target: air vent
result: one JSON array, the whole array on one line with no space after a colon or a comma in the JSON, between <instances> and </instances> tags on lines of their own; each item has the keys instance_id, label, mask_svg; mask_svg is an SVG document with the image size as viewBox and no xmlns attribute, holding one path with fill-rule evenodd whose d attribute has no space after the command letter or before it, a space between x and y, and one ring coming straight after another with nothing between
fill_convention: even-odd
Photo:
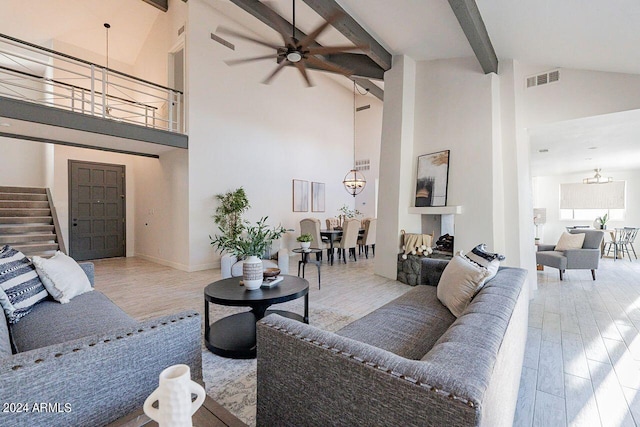
<instances>
[{"instance_id":1,"label":"air vent","mask_svg":"<svg viewBox=\"0 0 640 427\"><path fill-rule=\"evenodd\" d=\"M181 26L178 30L178 36L180 36L183 32L184 34L185 26Z\"/></svg>"},{"instance_id":2,"label":"air vent","mask_svg":"<svg viewBox=\"0 0 640 427\"><path fill-rule=\"evenodd\" d=\"M224 39L212 33L210 35L211 39L232 50L235 50L235 46L231 43Z\"/></svg>"},{"instance_id":3,"label":"air vent","mask_svg":"<svg viewBox=\"0 0 640 427\"><path fill-rule=\"evenodd\" d=\"M370 170L370 159L364 159L360 160L356 160L355 165L356 170L359 171L366 171Z\"/></svg>"},{"instance_id":4,"label":"air vent","mask_svg":"<svg viewBox=\"0 0 640 427\"><path fill-rule=\"evenodd\" d=\"M369 109L370 108L371 108L370 104L369 104L367 105L366 105L356 108L357 113L358 112Z\"/></svg>"},{"instance_id":5,"label":"air vent","mask_svg":"<svg viewBox=\"0 0 640 427\"><path fill-rule=\"evenodd\" d=\"M556 82L558 82L560 77L559 70L554 70L552 71L546 72L538 75L532 76L527 77L525 81L526 81L526 88L529 88Z\"/></svg>"}]
</instances>

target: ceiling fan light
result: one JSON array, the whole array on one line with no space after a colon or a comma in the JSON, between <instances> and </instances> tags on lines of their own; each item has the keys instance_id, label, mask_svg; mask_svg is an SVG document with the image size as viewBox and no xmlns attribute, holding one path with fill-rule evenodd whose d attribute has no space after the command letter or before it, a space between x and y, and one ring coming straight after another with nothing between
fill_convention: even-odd
<instances>
[{"instance_id":1,"label":"ceiling fan light","mask_svg":"<svg viewBox=\"0 0 640 427\"><path fill-rule=\"evenodd\" d=\"M298 62L302 59L302 55L297 51L292 51L294 52L289 52L287 55L287 60L293 63L297 63Z\"/></svg>"}]
</instances>

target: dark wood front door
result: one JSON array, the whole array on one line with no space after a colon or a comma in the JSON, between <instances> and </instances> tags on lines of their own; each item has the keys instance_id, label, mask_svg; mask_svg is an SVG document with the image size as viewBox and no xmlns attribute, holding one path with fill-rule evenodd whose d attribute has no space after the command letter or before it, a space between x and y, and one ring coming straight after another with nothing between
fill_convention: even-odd
<instances>
[{"instance_id":1,"label":"dark wood front door","mask_svg":"<svg viewBox=\"0 0 640 427\"><path fill-rule=\"evenodd\" d=\"M70 256L77 260L84 260L125 256L125 166L69 160L69 250Z\"/></svg>"}]
</instances>

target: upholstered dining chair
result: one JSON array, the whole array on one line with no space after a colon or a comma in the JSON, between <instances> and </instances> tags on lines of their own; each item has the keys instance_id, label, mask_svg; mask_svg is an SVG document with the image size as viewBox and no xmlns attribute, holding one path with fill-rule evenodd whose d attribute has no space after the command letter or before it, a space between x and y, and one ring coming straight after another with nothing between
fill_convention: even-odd
<instances>
[{"instance_id":1,"label":"upholstered dining chair","mask_svg":"<svg viewBox=\"0 0 640 427\"><path fill-rule=\"evenodd\" d=\"M368 259L368 249L371 245L373 257L375 254L376 230L377 218L370 218L365 221L363 219L364 234L358 238L358 242L359 246L364 248L365 257Z\"/></svg>"},{"instance_id":2,"label":"upholstered dining chair","mask_svg":"<svg viewBox=\"0 0 640 427\"><path fill-rule=\"evenodd\" d=\"M584 233L585 235L582 247L578 249L556 250L556 245L550 245L540 244L536 253L536 264L557 268L559 271L560 280L563 281L565 269L590 269L591 271L593 280L596 280L596 276L595 271L598 267L601 254L600 246L603 239L604 232L600 230L584 229L572 229L569 234L575 234Z\"/></svg>"},{"instance_id":3,"label":"upholstered dining chair","mask_svg":"<svg viewBox=\"0 0 640 427\"><path fill-rule=\"evenodd\" d=\"M320 233L321 227L321 221L316 218L305 218L300 221L300 234L309 234L312 236L313 240L310 247L321 249L327 249L329 252L329 246L327 241L323 240ZM322 260L322 251L317 254L318 260ZM329 258L329 253L327 252L328 260Z\"/></svg>"},{"instance_id":4,"label":"upholstered dining chair","mask_svg":"<svg viewBox=\"0 0 640 427\"><path fill-rule=\"evenodd\" d=\"M361 221L357 219L346 219L343 225L343 232L342 237L338 246L342 255L343 260L346 264L346 251L348 248L350 256L353 255L354 261L357 261L356 254L356 248L358 244L358 240L359 232L361 225Z\"/></svg>"},{"instance_id":5,"label":"upholstered dining chair","mask_svg":"<svg viewBox=\"0 0 640 427\"><path fill-rule=\"evenodd\" d=\"M333 217L331 218L327 218L326 221L326 226L327 230L333 230L340 225L340 222L338 218Z\"/></svg>"}]
</instances>

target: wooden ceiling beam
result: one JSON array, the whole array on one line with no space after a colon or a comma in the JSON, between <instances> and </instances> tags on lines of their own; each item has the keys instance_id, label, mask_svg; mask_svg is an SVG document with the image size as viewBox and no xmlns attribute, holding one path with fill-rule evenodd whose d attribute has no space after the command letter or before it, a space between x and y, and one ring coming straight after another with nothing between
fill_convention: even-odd
<instances>
[{"instance_id":1,"label":"wooden ceiling beam","mask_svg":"<svg viewBox=\"0 0 640 427\"><path fill-rule=\"evenodd\" d=\"M348 39L356 45L366 45L370 46L370 50L367 54L373 61L385 71L389 70L392 65L392 55L370 34L334 0L303 0L308 6L326 20L335 13L341 13L342 17L332 24L334 28L344 35Z\"/></svg>"},{"instance_id":2,"label":"wooden ceiling beam","mask_svg":"<svg viewBox=\"0 0 640 427\"><path fill-rule=\"evenodd\" d=\"M153 6L163 11L163 12L167 12L168 10L168 0L143 0L144 2Z\"/></svg>"},{"instance_id":3,"label":"wooden ceiling beam","mask_svg":"<svg viewBox=\"0 0 640 427\"><path fill-rule=\"evenodd\" d=\"M479 62L485 74L498 72L498 59L481 16L475 0L449 0L449 3Z\"/></svg>"}]
</instances>

